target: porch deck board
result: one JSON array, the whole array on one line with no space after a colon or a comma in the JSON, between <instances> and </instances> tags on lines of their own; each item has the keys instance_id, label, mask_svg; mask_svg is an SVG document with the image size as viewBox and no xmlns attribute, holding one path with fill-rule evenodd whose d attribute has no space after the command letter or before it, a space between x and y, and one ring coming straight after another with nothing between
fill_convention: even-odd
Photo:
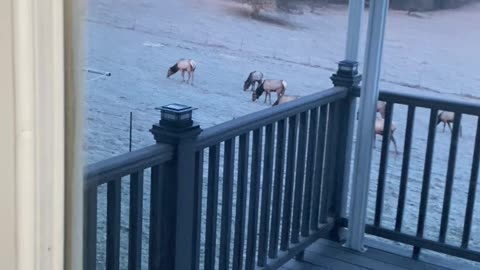
<instances>
[{"instance_id":1,"label":"porch deck board","mask_svg":"<svg viewBox=\"0 0 480 270\"><path fill-rule=\"evenodd\" d=\"M341 244L322 239L316 242L306 249L303 261L291 260L280 269L285 270L323 270L327 269L340 270L363 270L367 269L374 270L383 270L387 269L398 270L404 270L408 269L415 270L427 270L472 269L474 269L460 263L453 268L449 267L445 267L429 262L418 260L392 253L376 247L369 246L366 252L362 253L347 249L341 246Z\"/></svg>"}]
</instances>

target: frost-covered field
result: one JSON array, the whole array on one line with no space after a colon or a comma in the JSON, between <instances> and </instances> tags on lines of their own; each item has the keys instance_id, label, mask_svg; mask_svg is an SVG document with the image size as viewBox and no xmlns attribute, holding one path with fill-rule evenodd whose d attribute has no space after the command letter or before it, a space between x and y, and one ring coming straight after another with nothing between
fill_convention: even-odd
<instances>
[{"instance_id":1,"label":"frost-covered field","mask_svg":"<svg viewBox=\"0 0 480 270\"><path fill-rule=\"evenodd\" d=\"M173 102L186 104L199 108L195 113L195 118L204 128L269 107L262 102L252 103L250 93L242 91L243 82L250 71L259 69L269 78L288 80L287 94L306 95L331 87L329 76L335 71L337 62L343 59L347 20L345 5L316 9L313 14L306 7L304 15L270 14L262 21L251 20L245 16L246 10L244 6L218 0L193 0L189 1L169 0L89 0L89 14L85 19L87 34L86 67L112 72L112 77L100 77L90 74L86 75L86 142L87 162L91 163L128 151L128 133L129 111L134 113L133 148L137 149L153 143L153 139L148 130L160 115L153 108ZM386 35L381 88L397 91L434 95L480 102L480 80L478 47L480 42L480 4L456 10L442 11L422 14L422 18L407 16L405 12L390 11ZM404 231L410 233L415 233L427 133L428 111L419 109L417 113ZM437 135L427 221L426 235L433 239L437 237L443 196L450 138L450 132L442 133L440 129ZM476 121L465 116L457 161L453 198L452 216L463 217L469 180ZM389 164L385 208L385 227L393 228L401 166L401 154L396 157L392 153ZM182 84L178 75L166 80L166 71L178 58L194 58L198 64L194 86ZM399 106L395 108L394 120L397 124L397 140L402 151L406 114L406 108ZM451 218L447 242L458 245L462 231L463 218ZM477 199L471 247L480 250L480 199ZM379 147L376 148L373 171L378 171ZM371 186L372 200L376 190L375 172ZM369 218L373 218L374 203L370 201Z\"/></svg>"}]
</instances>

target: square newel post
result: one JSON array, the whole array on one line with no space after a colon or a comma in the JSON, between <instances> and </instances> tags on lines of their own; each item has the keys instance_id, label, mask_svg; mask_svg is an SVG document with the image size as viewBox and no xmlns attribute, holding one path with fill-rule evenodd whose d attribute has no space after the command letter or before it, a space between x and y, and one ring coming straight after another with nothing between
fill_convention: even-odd
<instances>
[{"instance_id":1,"label":"square newel post","mask_svg":"<svg viewBox=\"0 0 480 270\"><path fill-rule=\"evenodd\" d=\"M349 91L349 95L343 100L336 103L334 110L335 117L333 118L336 124L332 135L337 141L333 147L336 154L335 159L335 167L330 169L334 170L332 174L333 183L330 192L332 194L330 202L331 206L330 213L335 220L335 226L331 232L330 238L335 241L340 241L339 229L342 227L341 218L346 215L346 211L347 195L350 172L350 162L352 154L353 133L355 117L356 99L352 94L352 90L358 88L362 77L358 72L358 63L355 61L344 60L339 63L337 72L330 77L335 87L346 87Z\"/></svg>"},{"instance_id":2,"label":"square newel post","mask_svg":"<svg viewBox=\"0 0 480 270\"><path fill-rule=\"evenodd\" d=\"M160 108L161 114L161 119L158 124L154 124L151 131L157 143L166 143L175 146L174 159L158 169L152 170L151 198L152 197L150 228L150 248L149 269L153 270L168 269L193 269L197 261L195 252L196 238L196 228L194 220L196 208L194 175L195 159L195 139L202 131L199 125L192 120L193 107L177 104L171 104ZM154 177L156 173L160 177Z\"/></svg>"}]
</instances>

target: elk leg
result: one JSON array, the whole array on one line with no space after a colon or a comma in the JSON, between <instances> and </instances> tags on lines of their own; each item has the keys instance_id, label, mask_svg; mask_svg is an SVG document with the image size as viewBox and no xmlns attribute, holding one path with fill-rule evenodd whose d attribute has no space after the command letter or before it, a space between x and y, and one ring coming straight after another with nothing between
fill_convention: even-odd
<instances>
[{"instance_id":1,"label":"elk leg","mask_svg":"<svg viewBox=\"0 0 480 270\"><path fill-rule=\"evenodd\" d=\"M451 132L452 132L452 129L451 124L452 123L448 122L448 126Z\"/></svg>"},{"instance_id":2,"label":"elk leg","mask_svg":"<svg viewBox=\"0 0 480 270\"><path fill-rule=\"evenodd\" d=\"M445 128L446 124L444 121L443 126L443 132L445 132Z\"/></svg>"},{"instance_id":3,"label":"elk leg","mask_svg":"<svg viewBox=\"0 0 480 270\"><path fill-rule=\"evenodd\" d=\"M192 71L191 74L191 85L193 85L194 75L194 71Z\"/></svg>"},{"instance_id":4,"label":"elk leg","mask_svg":"<svg viewBox=\"0 0 480 270\"><path fill-rule=\"evenodd\" d=\"M267 100L267 96L269 95L269 92L267 91L265 91L265 98L264 102L265 104Z\"/></svg>"},{"instance_id":5,"label":"elk leg","mask_svg":"<svg viewBox=\"0 0 480 270\"><path fill-rule=\"evenodd\" d=\"M183 69L181 72L182 78L182 82L185 82L185 77L184 74L185 76L185 72Z\"/></svg>"},{"instance_id":6,"label":"elk leg","mask_svg":"<svg viewBox=\"0 0 480 270\"><path fill-rule=\"evenodd\" d=\"M398 151L396 141L393 135L393 133L390 137L392 142L393 142L395 149L395 154L398 154Z\"/></svg>"}]
</instances>

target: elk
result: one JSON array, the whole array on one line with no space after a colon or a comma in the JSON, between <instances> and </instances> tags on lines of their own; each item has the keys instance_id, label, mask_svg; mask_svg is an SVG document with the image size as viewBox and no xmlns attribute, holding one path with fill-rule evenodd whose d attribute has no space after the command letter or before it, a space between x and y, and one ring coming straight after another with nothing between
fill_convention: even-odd
<instances>
[{"instance_id":1,"label":"elk","mask_svg":"<svg viewBox=\"0 0 480 270\"><path fill-rule=\"evenodd\" d=\"M265 99L264 103L266 103L268 96L270 104L271 104L271 92L276 92L278 98L284 95L285 91L286 91L287 85L286 81L282 80L276 80L269 79L262 81L262 82L252 94L252 101L256 101L265 91Z\"/></svg>"},{"instance_id":2,"label":"elk","mask_svg":"<svg viewBox=\"0 0 480 270\"><path fill-rule=\"evenodd\" d=\"M244 83L244 91L246 91L250 86L252 92L253 90L254 92L256 86L258 87L262 82L263 77L263 73L258 71L254 71L250 73L248 77Z\"/></svg>"},{"instance_id":3,"label":"elk","mask_svg":"<svg viewBox=\"0 0 480 270\"><path fill-rule=\"evenodd\" d=\"M440 111L438 115L437 116L437 126L441 123L443 123L443 132L445 132L445 127L447 124L451 132L452 130L452 129L451 125L453 124L455 116L455 113L453 112L444 111ZM459 129L460 136L462 136L462 129L460 124Z\"/></svg>"},{"instance_id":4,"label":"elk","mask_svg":"<svg viewBox=\"0 0 480 270\"><path fill-rule=\"evenodd\" d=\"M385 120L382 118L377 116L375 122L375 136L378 135L383 136L385 127ZM396 141L394 137L394 132L396 131L396 127L394 123L392 122L391 121L390 128L390 139L393 143L395 148L395 153L398 154L398 151ZM375 142L374 145L375 147Z\"/></svg>"},{"instance_id":5,"label":"elk","mask_svg":"<svg viewBox=\"0 0 480 270\"><path fill-rule=\"evenodd\" d=\"M181 71L182 78L182 82L185 82L185 77L184 75L186 71L188 74L187 84L189 81L193 85L194 72L196 68L196 63L194 60L190 59L180 59L177 63L169 68L167 74L167 78L168 78L179 71Z\"/></svg>"}]
</instances>

